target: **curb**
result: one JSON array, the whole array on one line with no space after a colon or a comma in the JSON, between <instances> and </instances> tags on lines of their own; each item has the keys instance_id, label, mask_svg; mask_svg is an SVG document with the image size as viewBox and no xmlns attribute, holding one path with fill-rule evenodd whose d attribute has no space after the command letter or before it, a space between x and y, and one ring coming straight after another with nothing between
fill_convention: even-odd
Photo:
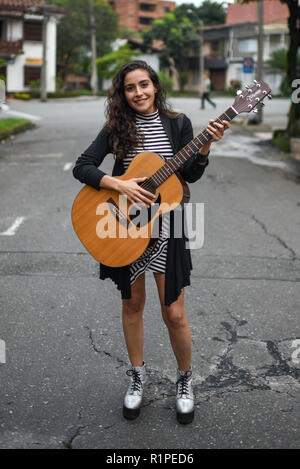
<instances>
[{"instance_id":1,"label":"curb","mask_svg":"<svg viewBox=\"0 0 300 469\"><path fill-rule=\"evenodd\" d=\"M9 130L3 133L0 133L0 140L1 142L7 140L8 140L13 136L24 132L28 130L32 130L32 129L36 128L36 125L30 121L23 123L18 125L11 130Z\"/></svg>"}]
</instances>

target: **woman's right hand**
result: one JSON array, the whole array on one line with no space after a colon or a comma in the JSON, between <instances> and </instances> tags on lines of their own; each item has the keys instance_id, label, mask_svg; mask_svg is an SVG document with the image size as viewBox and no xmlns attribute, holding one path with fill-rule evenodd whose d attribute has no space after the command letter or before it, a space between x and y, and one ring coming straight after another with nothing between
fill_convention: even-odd
<instances>
[{"instance_id":1,"label":"woman's right hand","mask_svg":"<svg viewBox=\"0 0 300 469\"><path fill-rule=\"evenodd\" d=\"M148 177L137 177L139 178L134 178L127 180L118 180L118 185L117 189L120 194L126 195L129 201L134 204L137 203L142 203L149 207L153 201L156 196L150 192L142 188L138 183L145 181Z\"/></svg>"}]
</instances>

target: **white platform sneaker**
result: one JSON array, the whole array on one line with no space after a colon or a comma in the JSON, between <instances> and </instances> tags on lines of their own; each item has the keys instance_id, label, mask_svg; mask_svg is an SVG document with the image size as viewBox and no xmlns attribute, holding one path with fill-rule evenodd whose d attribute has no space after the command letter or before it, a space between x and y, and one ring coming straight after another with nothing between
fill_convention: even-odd
<instances>
[{"instance_id":1,"label":"white platform sneaker","mask_svg":"<svg viewBox=\"0 0 300 469\"><path fill-rule=\"evenodd\" d=\"M143 385L146 381L147 377L145 364L143 361L143 366L139 367L132 367L131 369L127 370L126 374L131 377L130 384L125 396L124 400L123 409L123 416L127 419L133 420L139 416L140 412L140 408L142 403L143 393Z\"/></svg>"},{"instance_id":2,"label":"white platform sneaker","mask_svg":"<svg viewBox=\"0 0 300 469\"><path fill-rule=\"evenodd\" d=\"M179 423L184 424L188 424L192 422L194 418L194 397L192 383L192 371L191 369L185 372L177 369L176 394L176 407L177 419Z\"/></svg>"}]
</instances>

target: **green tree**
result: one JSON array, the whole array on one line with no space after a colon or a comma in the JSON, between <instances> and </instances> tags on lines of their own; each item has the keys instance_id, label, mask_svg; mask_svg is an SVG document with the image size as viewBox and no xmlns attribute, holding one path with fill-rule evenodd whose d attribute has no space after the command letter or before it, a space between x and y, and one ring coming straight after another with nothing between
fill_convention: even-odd
<instances>
[{"instance_id":1,"label":"green tree","mask_svg":"<svg viewBox=\"0 0 300 469\"><path fill-rule=\"evenodd\" d=\"M57 41L57 60L59 67L58 73L61 79L65 81L66 75L71 72L86 72L89 67L89 62L86 57L91 48L89 2L85 0L51 0L47 3L57 4L67 10L67 14L61 19L58 26ZM106 0L94 0L97 44L97 55L101 56L111 51L111 42L118 37L118 17Z\"/></svg>"},{"instance_id":2,"label":"green tree","mask_svg":"<svg viewBox=\"0 0 300 469\"><path fill-rule=\"evenodd\" d=\"M291 96L293 90L292 86L297 77L297 60L300 44L300 5L298 0L281 0L282 3L286 4L289 10L289 14L288 23L290 40L289 43L289 48L287 52L287 57L285 66L286 80L288 84L290 94ZM289 111L289 117L286 132L287 135L291 137L300 137L300 103L292 102ZM247 3L254 0L238 0L242 3Z\"/></svg>"},{"instance_id":3,"label":"green tree","mask_svg":"<svg viewBox=\"0 0 300 469\"><path fill-rule=\"evenodd\" d=\"M282 81L280 87L281 93L285 96L290 96L291 92L291 88L290 88L286 73L287 55L287 49L280 49L272 52L270 58L267 62L271 68L278 71L282 73ZM300 51L298 51L297 60L297 75L300 76Z\"/></svg>"},{"instance_id":4,"label":"green tree","mask_svg":"<svg viewBox=\"0 0 300 469\"><path fill-rule=\"evenodd\" d=\"M160 54L161 64L164 66L170 66L172 63L176 69L178 74L180 90L182 91L186 82L186 76L187 62L190 48L192 43L198 40L198 36L196 31L196 27L186 16L179 20L174 12L168 13L161 18L154 21L151 29L143 30L143 37L146 45L150 45L155 38L163 41L165 46L164 50Z\"/></svg>"},{"instance_id":5,"label":"green tree","mask_svg":"<svg viewBox=\"0 0 300 469\"><path fill-rule=\"evenodd\" d=\"M176 18L182 20L182 18L187 17L196 27L199 23L200 18L205 26L206 25L225 24L226 12L224 6L222 4L208 0L204 0L201 5L202 6L196 7L193 3L187 4L183 4L177 7L174 11Z\"/></svg>"},{"instance_id":6,"label":"green tree","mask_svg":"<svg viewBox=\"0 0 300 469\"><path fill-rule=\"evenodd\" d=\"M132 59L133 54L138 55L135 50L134 52L129 45L127 44L121 46L117 51L113 51L97 59L97 65L98 73L99 77L104 78L110 78L114 76L121 66Z\"/></svg>"}]
</instances>

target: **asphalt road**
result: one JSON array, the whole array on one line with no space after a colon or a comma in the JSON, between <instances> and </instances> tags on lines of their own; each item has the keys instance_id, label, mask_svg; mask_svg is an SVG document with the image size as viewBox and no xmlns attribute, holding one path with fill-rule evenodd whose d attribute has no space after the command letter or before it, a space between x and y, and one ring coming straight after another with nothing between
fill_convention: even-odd
<instances>
[{"instance_id":1,"label":"asphalt road","mask_svg":"<svg viewBox=\"0 0 300 469\"><path fill-rule=\"evenodd\" d=\"M128 360L122 332L120 294L109 280L98 280L98 263L87 254L72 229L70 214L73 201L81 186L72 176L71 168L76 158L89 144L103 123L103 99L40 103L11 103L10 110L37 116L37 128L0 145L0 260L1 319L0 340L1 411L0 432L0 448L151 448L155 449L238 448L299 448L300 304L300 220L299 167L268 143L234 126L211 152L210 164L200 182L190 186L193 201L204 203L205 227L204 248L192 251L193 266L192 285L186 289L185 302L193 339L193 370L196 399L196 417L191 426L179 426L174 412L176 364L161 316L152 274L147 275L147 298L144 316L145 330L145 360L150 374L140 418L130 423L122 418L122 401L128 385ZM191 116L196 132L216 113L211 109L201 113L198 100L175 99L174 106ZM288 101L276 100L265 110L265 119L273 126L284 127ZM223 112L230 100L219 98L217 111ZM109 156L102 167L107 171L111 170L113 160Z\"/></svg>"}]
</instances>

